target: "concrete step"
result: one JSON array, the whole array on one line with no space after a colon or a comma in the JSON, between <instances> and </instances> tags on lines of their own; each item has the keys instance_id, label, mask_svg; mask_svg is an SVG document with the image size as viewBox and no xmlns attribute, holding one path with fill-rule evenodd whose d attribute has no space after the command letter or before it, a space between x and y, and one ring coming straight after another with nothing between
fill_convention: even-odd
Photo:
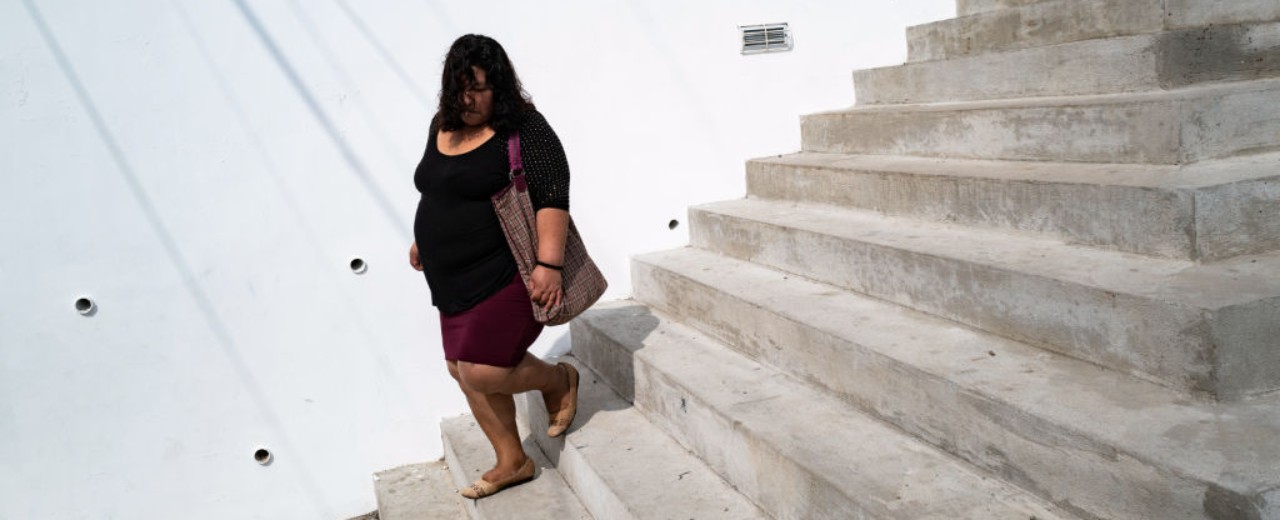
<instances>
[{"instance_id":1,"label":"concrete step","mask_svg":"<svg viewBox=\"0 0 1280 520\"><path fill-rule=\"evenodd\" d=\"M924 62L1077 41L1160 32L1165 27L1164 0L1056 0L984 12L907 28L908 62Z\"/></svg>"},{"instance_id":2,"label":"concrete step","mask_svg":"<svg viewBox=\"0 0 1280 520\"><path fill-rule=\"evenodd\" d=\"M603 519L768 519L757 507L736 491L701 461L659 428L648 421L632 404L615 393L589 368L576 359L565 358L580 369L579 411L573 427L565 436L553 439L544 435L548 423L545 406L539 393L529 392L517 397L517 405L536 442L593 516Z\"/></svg>"},{"instance_id":3,"label":"concrete step","mask_svg":"<svg viewBox=\"0 0 1280 520\"><path fill-rule=\"evenodd\" d=\"M867 105L921 103L1117 93L1175 89L1203 83L1259 79L1280 76L1280 23L1218 26L1080 41L935 61L864 70L853 73L858 104Z\"/></svg>"},{"instance_id":4,"label":"concrete step","mask_svg":"<svg viewBox=\"0 0 1280 520\"><path fill-rule=\"evenodd\" d=\"M1149 93L1059 97L914 105L865 106L802 117L802 150L831 153L1038 161L1116 163L1181 164L1276 149L1280 143L1280 81L1272 79L1209 85Z\"/></svg>"},{"instance_id":5,"label":"concrete step","mask_svg":"<svg viewBox=\"0 0 1280 520\"><path fill-rule=\"evenodd\" d=\"M1280 250L1280 163L1280 154L1266 154L1237 159L1176 166L992 161L809 153L755 159L746 163L748 197L869 209L886 214L972 226L1040 233L1074 243L1175 259L1207 261Z\"/></svg>"},{"instance_id":6,"label":"concrete step","mask_svg":"<svg viewBox=\"0 0 1280 520\"><path fill-rule=\"evenodd\" d=\"M1045 2L1049 0L957 0L957 12L958 16L964 16L993 11L1008 9Z\"/></svg>"},{"instance_id":7,"label":"concrete step","mask_svg":"<svg viewBox=\"0 0 1280 520\"><path fill-rule=\"evenodd\" d=\"M1203 265L1086 248L1034 237L884 216L868 211L760 200L736 200L690 208L691 245L819 280L1122 371L1149 377L1171 387L1204 398L1235 399L1280 388L1280 275L1280 253L1240 257L1222 262Z\"/></svg>"},{"instance_id":8,"label":"concrete step","mask_svg":"<svg viewBox=\"0 0 1280 520\"><path fill-rule=\"evenodd\" d=\"M1212 24L1225 24L1280 20L1280 4L1272 0L1165 0L1155 7L1155 14L1164 17L1166 27L1174 28L1206 26ZM1050 9L1061 9L1073 2L1082 2L1087 0L957 0L957 16L961 18L989 13L996 14L1012 10L1039 7ZM1118 12L1125 1L1136 2L1143 0L1120 0L1111 7ZM1087 17L1080 20L1081 25L1098 21ZM1053 16L1068 16L1072 12L1066 11Z\"/></svg>"},{"instance_id":9,"label":"concrete step","mask_svg":"<svg viewBox=\"0 0 1280 520\"><path fill-rule=\"evenodd\" d=\"M981 474L956 459L863 414L837 398L751 360L641 307L626 303L602 305L571 324L575 355L601 374L602 379L622 395L633 395L635 407L682 443L775 518L800 519L1029 519L1070 518L1022 491Z\"/></svg>"},{"instance_id":10,"label":"concrete step","mask_svg":"<svg viewBox=\"0 0 1280 520\"><path fill-rule=\"evenodd\" d=\"M589 520L593 518L587 511L556 469L548 461L537 446L522 429L521 436L524 440L525 453L534 459L539 471L534 480L502 491L497 494L477 500L461 499L471 518L479 520L533 519L556 520ZM450 470L455 488L468 486L493 467L496 461L492 448L472 416L460 416L442 421L441 427L446 463Z\"/></svg>"},{"instance_id":11,"label":"concrete step","mask_svg":"<svg viewBox=\"0 0 1280 520\"><path fill-rule=\"evenodd\" d=\"M1280 4L1272 0L1227 2L1212 0L1056 0L1027 4L907 28L908 62L918 62L946 59L1086 40L1172 31L1170 41L1183 41L1183 59L1195 56L1227 67L1255 51L1254 43L1260 48L1270 47L1276 38L1273 33L1260 29L1280 20ZM1169 64L1175 67L1180 65L1175 58Z\"/></svg>"},{"instance_id":12,"label":"concrete step","mask_svg":"<svg viewBox=\"0 0 1280 520\"><path fill-rule=\"evenodd\" d=\"M1200 27L1216 24L1228 24L1273 21L1280 21L1280 3L1273 0L1165 0L1166 25L1171 28Z\"/></svg>"},{"instance_id":13,"label":"concrete step","mask_svg":"<svg viewBox=\"0 0 1280 520\"><path fill-rule=\"evenodd\" d=\"M469 518L448 468L443 460L408 465L375 473L373 477L378 508L375 519L386 520L459 519Z\"/></svg>"},{"instance_id":14,"label":"concrete step","mask_svg":"<svg viewBox=\"0 0 1280 520\"><path fill-rule=\"evenodd\" d=\"M655 309L651 312L634 307L604 311L585 320L579 328L631 327L611 334L626 342L648 345L663 328L667 316L711 336L750 357L826 389L885 420L1007 480L1088 517L1119 519L1171 519L1280 518L1280 442L1280 393L1242 402L1209 404L1190 402L1168 389L1092 365L848 291L695 249L641 255L634 263L636 296ZM585 360L589 332L574 328L575 352ZM630 367L617 356L599 360L629 373ZM648 346L635 351L637 359L649 353Z\"/></svg>"}]
</instances>

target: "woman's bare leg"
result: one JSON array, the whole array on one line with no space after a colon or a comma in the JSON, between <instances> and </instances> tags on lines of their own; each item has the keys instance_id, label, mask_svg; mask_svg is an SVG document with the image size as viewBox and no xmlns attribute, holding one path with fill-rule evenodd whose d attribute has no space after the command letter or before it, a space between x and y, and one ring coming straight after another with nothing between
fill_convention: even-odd
<instances>
[{"instance_id":1,"label":"woman's bare leg","mask_svg":"<svg viewBox=\"0 0 1280 520\"><path fill-rule=\"evenodd\" d=\"M469 403L474 402L471 407L482 429L485 433L494 450L497 461L495 467L485 473L482 478L488 481L493 482L506 478L519 470L527 458L520 440L516 422L514 398L508 394L481 394L473 392L468 398Z\"/></svg>"},{"instance_id":2,"label":"woman's bare leg","mask_svg":"<svg viewBox=\"0 0 1280 520\"><path fill-rule=\"evenodd\" d=\"M542 361L535 356L526 354L516 367L502 367L464 362L449 362L450 373L457 379L475 418L493 446L498 464L481 478L491 482L508 476L516 471L523 465L526 458L517 430L513 394L537 389L542 392L545 403L555 403L557 407L548 409L553 413L565 404L560 402L568 396L568 380L563 370Z\"/></svg>"},{"instance_id":3,"label":"woman's bare leg","mask_svg":"<svg viewBox=\"0 0 1280 520\"><path fill-rule=\"evenodd\" d=\"M494 394L486 394L470 389L461 379L457 361L448 361L450 374L457 380L475 419L489 441L494 450L497 461L495 466L480 477L489 482L499 481L517 471L524 463L527 456L523 450L515 421L515 412L514 401L512 395Z\"/></svg>"}]
</instances>

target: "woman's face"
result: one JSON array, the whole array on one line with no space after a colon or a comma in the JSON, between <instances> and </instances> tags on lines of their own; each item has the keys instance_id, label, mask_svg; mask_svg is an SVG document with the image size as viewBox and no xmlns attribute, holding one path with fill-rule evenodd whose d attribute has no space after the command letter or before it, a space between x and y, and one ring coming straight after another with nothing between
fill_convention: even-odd
<instances>
[{"instance_id":1,"label":"woman's face","mask_svg":"<svg viewBox=\"0 0 1280 520\"><path fill-rule=\"evenodd\" d=\"M474 81L467 87L463 94L463 102L464 110L461 116L463 123L469 126L480 126L486 124L492 115L493 105L493 92L486 80L486 72L479 67L473 66Z\"/></svg>"}]
</instances>

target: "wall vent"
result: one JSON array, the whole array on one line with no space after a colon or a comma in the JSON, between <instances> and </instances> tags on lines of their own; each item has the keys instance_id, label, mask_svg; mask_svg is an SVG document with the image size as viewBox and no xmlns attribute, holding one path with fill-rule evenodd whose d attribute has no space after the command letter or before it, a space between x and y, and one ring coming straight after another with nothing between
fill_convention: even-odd
<instances>
[{"instance_id":1,"label":"wall vent","mask_svg":"<svg viewBox=\"0 0 1280 520\"><path fill-rule=\"evenodd\" d=\"M791 51L793 44L792 37L787 23L776 23L774 24L767 24L740 26L742 41L742 54L757 54L761 53Z\"/></svg>"}]
</instances>

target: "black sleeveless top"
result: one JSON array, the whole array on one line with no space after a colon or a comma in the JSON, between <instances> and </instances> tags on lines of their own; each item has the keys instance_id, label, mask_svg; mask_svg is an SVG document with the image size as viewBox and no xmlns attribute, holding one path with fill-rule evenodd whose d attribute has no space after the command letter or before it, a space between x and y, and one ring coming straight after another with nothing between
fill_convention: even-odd
<instances>
[{"instance_id":1,"label":"black sleeveless top","mask_svg":"<svg viewBox=\"0 0 1280 520\"><path fill-rule=\"evenodd\" d=\"M415 218L414 231L421 264L432 295L432 303L444 314L455 314L471 308L509 284L516 275L516 266L489 198L508 183L507 135L496 134L477 148L464 154L450 156L439 153L436 129L432 127L423 157L416 170L414 180L421 197ZM531 200L535 210L549 207L569 210L569 168L560 141L543 116L534 110L526 114L520 132L523 161Z\"/></svg>"}]
</instances>

